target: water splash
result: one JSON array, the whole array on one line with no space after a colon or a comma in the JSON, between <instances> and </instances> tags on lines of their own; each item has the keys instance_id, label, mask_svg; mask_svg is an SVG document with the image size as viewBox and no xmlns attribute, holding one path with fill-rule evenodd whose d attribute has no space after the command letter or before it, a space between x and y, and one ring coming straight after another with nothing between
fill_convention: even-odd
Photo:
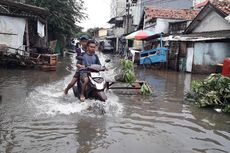
<instances>
[{"instance_id":1,"label":"water splash","mask_svg":"<svg viewBox=\"0 0 230 153\"><path fill-rule=\"evenodd\" d=\"M105 110L106 114L111 114L115 115L117 114L121 114L123 108L121 104L119 103L119 99L116 95L111 92L107 93L108 98L107 102L102 103L104 102L93 100L88 100L88 99L84 102L80 102L78 98L74 97L73 92L70 90L68 95L64 95L62 88L64 83L59 82L54 84L50 85L41 86L34 89L29 95L26 100L31 106L31 107L35 107L35 111L37 115L45 115L43 114L54 116L52 115L63 114L68 115L74 113L80 113L88 110L90 107L95 108L95 107L100 108Z\"/></svg>"},{"instance_id":2,"label":"water splash","mask_svg":"<svg viewBox=\"0 0 230 153\"><path fill-rule=\"evenodd\" d=\"M80 102L78 98L75 97L71 89L70 88L69 93L68 95L64 95L64 91L63 93L65 87L69 82L72 78L72 77L75 72L73 68L70 75L66 76L64 79L54 83L41 86L37 87L32 91L31 91L26 99L27 103L32 107L35 108L36 115L49 115L54 116L52 115L62 114L67 115L75 113L81 113L87 111L88 111L89 108L103 110L106 112L106 115L117 115L122 114L123 106L119 102L119 98L114 93L110 91L106 92L108 98L107 102L104 103L100 101L92 100L88 100L88 99L84 102ZM104 72L105 73L103 74L109 78L113 78L114 74L114 72L112 68L108 71ZM99 55L101 60L101 62L102 60L108 58L103 55ZM75 61L71 64L74 65ZM74 59L71 60L74 61Z\"/></svg>"}]
</instances>

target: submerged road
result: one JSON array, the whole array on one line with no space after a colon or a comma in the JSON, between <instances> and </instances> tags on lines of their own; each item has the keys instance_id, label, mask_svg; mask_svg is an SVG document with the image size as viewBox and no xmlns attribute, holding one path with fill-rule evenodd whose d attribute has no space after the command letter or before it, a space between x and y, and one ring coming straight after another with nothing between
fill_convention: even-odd
<instances>
[{"instance_id":1,"label":"submerged road","mask_svg":"<svg viewBox=\"0 0 230 153\"><path fill-rule=\"evenodd\" d=\"M128 91L109 91L106 93L108 97L108 101L103 104L97 101L91 100L81 103L74 96L71 90L67 96L63 94L63 90L73 76L75 68L75 62L74 57L67 57L60 59L57 72L44 72L33 70L12 70L0 69L0 153L72 153L143 153L228 153L230 150L230 119L229 115L216 113L215 111L206 109L201 109L184 102L184 95L190 88L190 84L191 80L204 78L206 76L181 73L150 70L146 70L141 67L135 70L139 78L148 82L154 88L154 96L147 97L143 97L137 94L133 94ZM96 111L87 109L92 105L101 105L105 110L107 114L102 115ZM115 58L112 58L113 63L109 64L110 71L106 74L108 78L114 77ZM100 55L101 60L106 59L105 55Z\"/></svg>"}]
</instances>

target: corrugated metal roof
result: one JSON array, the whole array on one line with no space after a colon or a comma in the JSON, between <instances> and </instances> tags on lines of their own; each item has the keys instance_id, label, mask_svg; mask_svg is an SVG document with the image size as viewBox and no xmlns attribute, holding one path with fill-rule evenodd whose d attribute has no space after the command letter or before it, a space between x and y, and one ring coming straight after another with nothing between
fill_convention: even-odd
<instances>
[{"instance_id":1,"label":"corrugated metal roof","mask_svg":"<svg viewBox=\"0 0 230 153\"><path fill-rule=\"evenodd\" d=\"M11 16L19 17L32 18L38 18L38 16L30 14L24 13L15 13L2 11L0 8L0 15Z\"/></svg>"},{"instance_id":2,"label":"corrugated metal roof","mask_svg":"<svg viewBox=\"0 0 230 153\"><path fill-rule=\"evenodd\" d=\"M4 0L0 0L0 5L8 7L15 8L16 10L20 10L25 12L29 12L31 14L35 14L35 15L39 14L40 15L49 16L49 10L48 10L44 8L39 7L32 5L21 3L15 2Z\"/></svg>"},{"instance_id":3,"label":"corrugated metal roof","mask_svg":"<svg viewBox=\"0 0 230 153\"><path fill-rule=\"evenodd\" d=\"M196 33L180 35L172 35L168 37L165 37L164 40L165 42L166 40L173 41L197 41L214 40L219 40L230 39L230 30L222 30L224 31L220 31L204 32Z\"/></svg>"}]
</instances>

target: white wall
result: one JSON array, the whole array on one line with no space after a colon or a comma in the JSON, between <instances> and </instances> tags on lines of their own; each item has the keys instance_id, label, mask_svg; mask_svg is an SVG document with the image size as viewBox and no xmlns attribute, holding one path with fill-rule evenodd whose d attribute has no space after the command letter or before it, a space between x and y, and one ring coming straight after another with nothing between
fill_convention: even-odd
<instances>
[{"instance_id":1,"label":"white wall","mask_svg":"<svg viewBox=\"0 0 230 153\"><path fill-rule=\"evenodd\" d=\"M214 11L212 11L212 12L208 14L209 15L205 17L202 21L193 31L194 32L202 32L213 31L226 30L230 30L230 23L227 22L227 21Z\"/></svg>"},{"instance_id":2,"label":"white wall","mask_svg":"<svg viewBox=\"0 0 230 153\"><path fill-rule=\"evenodd\" d=\"M230 57L230 43L225 42L221 42L205 43L199 42L194 44L194 64L197 65L215 65L218 63L223 63L224 58L226 57Z\"/></svg>"},{"instance_id":3,"label":"white wall","mask_svg":"<svg viewBox=\"0 0 230 153\"><path fill-rule=\"evenodd\" d=\"M156 20L156 24L157 25L153 26L150 25L155 23L148 24L150 23L144 24L144 29L147 29L155 31L155 33L159 33L163 32L164 33L168 33L169 27L169 22L174 22L179 21L181 20L170 19L165 19L159 18Z\"/></svg>"},{"instance_id":4,"label":"white wall","mask_svg":"<svg viewBox=\"0 0 230 153\"><path fill-rule=\"evenodd\" d=\"M132 8L132 12L131 13L133 16L133 25L138 25L140 21L142 13L141 10L142 12L141 7L141 5L137 5L133 7Z\"/></svg>"},{"instance_id":5,"label":"white wall","mask_svg":"<svg viewBox=\"0 0 230 153\"><path fill-rule=\"evenodd\" d=\"M98 32L98 36L100 37L107 36L107 34L108 30L106 29L100 29Z\"/></svg>"}]
</instances>

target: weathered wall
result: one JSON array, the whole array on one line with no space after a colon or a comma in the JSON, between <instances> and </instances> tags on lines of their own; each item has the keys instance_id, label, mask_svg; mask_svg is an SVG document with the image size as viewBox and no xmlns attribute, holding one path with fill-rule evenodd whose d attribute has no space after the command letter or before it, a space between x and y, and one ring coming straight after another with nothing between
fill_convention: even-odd
<instances>
[{"instance_id":1,"label":"weathered wall","mask_svg":"<svg viewBox=\"0 0 230 153\"><path fill-rule=\"evenodd\" d=\"M208 16L204 18L200 24L195 28L193 32L202 32L213 31L226 30L230 30L230 24L223 18L218 14L216 12L212 11Z\"/></svg>"},{"instance_id":2,"label":"weathered wall","mask_svg":"<svg viewBox=\"0 0 230 153\"><path fill-rule=\"evenodd\" d=\"M193 63L196 65L215 65L218 63L223 63L224 58L226 57L230 57L230 43L226 42L221 42L205 43L199 42L194 44L194 59Z\"/></svg>"},{"instance_id":3,"label":"weathered wall","mask_svg":"<svg viewBox=\"0 0 230 153\"><path fill-rule=\"evenodd\" d=\"M117 28L113 29L113 32L116 37L119 37L124 34L125 30L124 28Z\"/></svg>"},{"instance_id":4,"label":"weathered wall","mask_svg":"<svg viewBox=\"0 0 230 153\"><path fill-rule=\"evenodd\" d=\"M112 17L121 16L125 14L126 2L125 0L111 0L111 19Z\"/></svg>"},{"instance_id":5,"label":"weathered wall","mask_svg":"<svg viewBox=\"0 0 230 153\"><path fill-rule=\"evenodd\" d=\"M161 33L159 32L168 33L169 27L169 22L173 22L178 21L180 20L167 19L163 19L159 18L157 20L157 24L155 29L156 31L156 33Z\"/></svg>"},{"instance_id":6,"label":"weathered wall","mask_svg":"<svg viewBox=\"0 0 230 153\"><path fill-rule=\"evenodd\" d=\"M171 19L167 19L157 18L156 23L148 23L147 21L147 24L145 20L144 23L145 23L144 25L144 29L147 29L152 30L156 33L162 33L160 32L167 33L169 32L169 22L173 22L180 21L180 20Z\"/></svg>"},{"instance_id":7,"label":"weathered wall","mask_svg":"<svg viewBox=\"0 0 230 153\"><path fill-rule=\"evenodd\" d=\"M224 58L226 57L230 57L230 43L224 42L203 43L200 42L194 44L194 54L192 70L193 73L212 73L216 71L216 64L221 63L223 63Z\"/></svg>"}]
</instances>

